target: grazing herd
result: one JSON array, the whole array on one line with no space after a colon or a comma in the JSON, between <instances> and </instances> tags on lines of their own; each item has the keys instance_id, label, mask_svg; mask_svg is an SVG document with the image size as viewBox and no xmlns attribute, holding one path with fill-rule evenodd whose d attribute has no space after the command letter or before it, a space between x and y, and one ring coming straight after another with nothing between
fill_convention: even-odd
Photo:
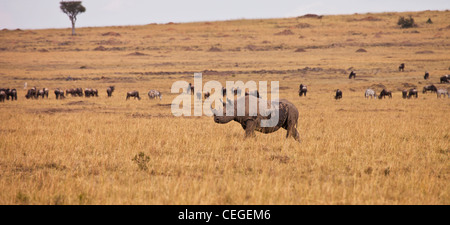
<instances>
[{"instance_id":1,"label":"grazing herd","mask_svg":"<svg viewBox=\"0 0 450 225\"><path fill-rule=\"evenodd\" d=\"M375 90L368 88L365 92L364 96L367 98L383 99L387 97L392 98L392 92L389 90L383 89L377 97ZM428 92L436 93L438 98L442 96L446 96L450 98L450 94L449 94L448 90L442 88L439 89L433 84L422 87L424 88L422 92L424 94ZM412 97L418 98L418 91L416 88L402 90L402 98L406 99L410 99ZM300 84L298 92L299 96L306 96L307 86L303 84ZM450 75L445 75L440 78L440 83L450 83ZM337 100L342 98L342 90L336 89L334 98ZM356 79L356 73L352 70L349 75L349 79ZM403 72L405 68L405 64L401 63L399 67L399 72ZM425 81L429 79L430 75L428 71L426 71L424 77Z\"/></svg>"},{"instance_id":2,"label":"grazing herd","mask_svg":"<svg viewBox=\"0 0 450 225\"><path fill-rule=\"evenodd\" d=\"M15 89L10 89L0 88L0 102L4 102L6 98L6 100L10 100L12 101L17 100L17 90Z\"/></svg>"}]
</instances>

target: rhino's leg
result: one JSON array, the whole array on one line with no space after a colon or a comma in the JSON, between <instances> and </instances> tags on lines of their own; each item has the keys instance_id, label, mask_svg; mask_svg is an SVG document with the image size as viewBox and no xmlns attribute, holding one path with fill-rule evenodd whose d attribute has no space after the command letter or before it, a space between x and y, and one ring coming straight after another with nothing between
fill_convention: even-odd
<instances>
[{"instance_id":1,"label":"rhino's leg","mask_svg":"<svg viewBox=\"0 0 450 225\"><path fill-rule=\"evenodd\" d=\"M254 137L255 135L254 131L256 128L256 121L252 120L248 120L244 123L246 123L245 128L245 135L246 139L248 137Z\"/></svg>"},{"instance_id":2,"label":"rhino's leg","mask_svg":"<svg viewBox=\"0 0 450 225\"><path fill-rule=\"evenodd\" d=\"M289 138L287 137L292 136L296 141L301 142L299 134L296 128L297 124L297 122L295 121L288 121L287 133L286 138Z\"/></svg>"}]
</instances>

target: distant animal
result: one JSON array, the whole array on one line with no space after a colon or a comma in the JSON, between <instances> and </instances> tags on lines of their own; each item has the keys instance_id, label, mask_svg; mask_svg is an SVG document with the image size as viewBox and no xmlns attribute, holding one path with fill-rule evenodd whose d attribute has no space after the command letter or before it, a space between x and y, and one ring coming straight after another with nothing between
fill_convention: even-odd
<instances>
[{"instance_id":1,"label":"distant animal","mask_svg":"<svg viewBox=\"0 0 450 225\"><path fill-rule=\"evenodd\" d=\"M351 71L350 75L349 73L349 79L350 79L354 78L355 80L356 76L356 72L355 74L354 71Z\"/></svg>"},{"instance_id":2,"label":"distant animal","mask_svg":"<svg viewBox=\"0 0 450 225\"><path fill-rule=\"evenodd\" d=\"M13 88L14 89L8 89L5 91L6 95L6 100L10 100L9 99L11 96L11 101L17 100L17 90Z\"/></svg>"},{"instance_id":3,"label":"distant animal","mask_svg":"<svg viewBox=\"0 0 450 225\"><path fill-rule=\"evenodd\" d=\"M445 89L440 89L435 93L437 93L437 97L440 98L442 94L445 98L445 96L446 94L448 99L450 97L449 92Z\"/></svg>"},{"instance_id":4,"label":"distant animal","mask_svg":"<svg viewBox=\"0 0 450 225\"><path fill-rule=\"evenodd\" d=\"M70 89L67 89L66 92L67 97L69 94L73 97L82 97L83 95L83 89L81 88L74 88ZM91 95L87 96L87 97L91 97L89 96Z\"/></svg>"},{"instance_id":5,"label":"distant animal","mask_svg":"<svg viewBox=\"0 0 450 225\"><path fill-rule=\"evenodd\" d=\"M48 99L49 89L47 88L43 88L44 94L47 99Z\"/></svg>"},{"instance_id":6,"label":"distant animal","mask_svg":"<svg viewBox=\"0 0 450 225\"><path fill-rule=\"evenodd\" d=\"M373 89L366 89L365 94L365 98L370 98L368 97L373 98L377 98L376 93Z\"/></svg>"},{"instance_id":7,"label":"distant animal","mask_svg":"<svg viewBox=\"0 0 450 225\"><path fill-rule=\"evenodd\" d=\"M6 92L2 90L0 92L0 102L4 102L6 98Z\"/></svg>"},{"instance_id":8,"label":"distant animal","mask_svg":"<svg viewBox=\"0 0 450 225\"><path fill-rule=\"evenodd\" d=\"M138 100L142 100L141 99L139 95L139 92L134 90L134 91L127 92L126 100L127 100L131 97L134 97L134 99L138 98Z\"/></svg>"},{"instance_id":9,"label":"distant animal","mask_svg":"<svg viewBox=\"0 0 450 225\"><path fill-rule=\"evenodd\" d=\"M265 133L271 133L276 131L281 128L283 128L287 130L286 138L293 137L296 141L300 142L300 136L297 130L298 121L299 115L298 109L292 103L287 100L283 99L279 100L278 111L278 123L273 127L261 127L261 120L266 120L271 118L276 111L272 111L268 116L263 116L259 110L256 115L250 116L249 103L253 101L257 103L257 108L259 108L259 104L263 104L265 102L261 99L251 95L240 97L245 99L242 100L245 101L245 112L243 116L237 116L237 110L238 106L235 102L243 101L238 99L234 102L228 99L227 104L223 103L223 112L222 116L219 115L219 111L211 108L211 110L214 116L214 123L224 124L233 121L240 123L242 127L245 131L245 138L255 136L254 131ZM234 116L226 116L227 107L234 107Z\"/></svg>"},{"instance_id":10,"label":"distant animal","mask_svg":"<svg viewBox=\"0 0 450 225\"><path fill-rule=\"evenodd\" d=\"M407 97L408 91L409 90L402 90L402 98L406 99L408 96Z\"/></svg>"},{"instance_id":11,"label":"distant animal","mask_svg":"<svg viewBox=\"0 0 450 225\"><path fill-rule=\"evenodd\" d=\"M408 95L408 99L412 97L413 96L416 98L418 98L418 93L417 89L413 88L414 89L410 89Z\"/></svg>"},{"instance_id":12,"label":"distant animal","mask_svg":"<svg viewBox=\"0 0 450 225\"><path fill-rule=\"evenodd\" d=\"M38 90L37 97L38 99L40 95L41 97L42 95L42 100L44 97L44 90Z\"/></svg>"},{"instance_id":13,"label":"distant animal","mask_svg":"<svg viewBox=\"0 0 450 225\"><path fill-rule=\"evenodd\" d=\"M97 89L85 88L85 89L84 93L85 97L94 97L94 96L98 97L98 91Z\"/></svg>"},{"instance_id":14,"label":"distant animal","mask_svg":"<svg viewBox=\"0 0 450 225\"><path fill-rule=\"evenodd\" d=\"M226 96L227 90L225 87L222 87L222 92L223 96Z\"/></svg>"},{"instance_id":15,"label":"distant animal","mask_svg":"<svg viewBox=\"0 0 450 225\"><path fill-rule=\"evenodd\" d=\"M155 90L150 90L148 93L149 99L154 99L158 97L159 97L160 100L162 100L162 95L159 91Z\"/></svg>"},{"instance_id":16,"label":"distant animal","mask_svg":"<svg viewBox=\"0 0 450 225\"><path fill-rule=\"evenodd\" d=\"M378 99L381 99L387 97L385 96L389 96L389 98L392 98L392 92L385 89L384 89L380 92L380 96L379 94Z\"/></svg>"},{"instance_id":17,"label":"distant animal","mask_svg":"<svg viewBox=\"0 0 450 225\"><path fill-rule=\"evenodd\" d=\"M405 66L405 64L403 63L401 63L399 67L399 71L402 71L403 73Z\"/></svg>"},{"instance_id":18,"label":"distant animal","mask_svg":"<svg viewBox=\"0 0 450 225\"><path fill-rule=\"evenodd\" d=\"M81 88L76 88L75 90L75 94L79 96L79 97L83 97L83 89Z\"/></svg>"},{"instance_id":19,"label":"distant animal","mask_svg":"<svg viewBox=\"0 0 450 225\"><path fill-rule=\"evenodd\" d=\"M34 87L30 89L28 89L26 96L25 94L26 99L35 98L37 98L37 91L35 87Z\"/></svg>"},{"instance_id":20,"label":"distant animal","mask_svg":"<svg viewBox=\"0 0 450 225\"><path fill-rule=\"evenodd\" d=\"M54 91L56 98L57 99L61 99L65 98L64 93L64 91L58 88Z\"/></svg>"},{"instance_id":21,"label":"distant animal","mask_svg":"<svg viewBox=\"0 0 450 225\"><path fill-rule=\"evenodd\" d=\"M233 86L232 91L234 95L236 95L240 96L242 92L242 91L239 87L235 88Z\"/></svg>"},{"instance_id":22,"label":"distant animal","mask_svg":"<svg viewBox=\"0 0 450 225\"><path fill-rule=\"evenodd\" d=\"M449 83L450 76L448 75L443 75L445 76L440 77L440 83Z\"/></svg>"},{"instance_id":23,"label":"distant animal","mask_svg":"<svg viewBox=\"0 0 450 225\"><path fill-rule=\"evenodd\" d=\"M424 78L426 81L429 77L429 73L427 72L425 72Z\"/></svg>"},{"instance_id":24,"label":"distant animal","mask_svg":"<svg viewBox=\"0 0 450 225\"><path fill-rule=\"evenodd\" d=\"M423 93L427 93L429 91L433 93L433 92L435 93L437 92L437 88L436 86L432 84L433 85L428 85L423 88Z\"/></svg>"},{"instance_id":25,"label":"distant animal","mask_svg":"<svg viewBox=\"0 0 450 225\"><path fill-rule=\"evenodd\" d=\"M196 93L197 99L202 99L202 93L201 92L198 92Z\"/></svg>"},{"instance_id":26,"label":"distant animal","mask_svg":"<svg viewBox=\"0 0 450 225\"><path fill-rule=\"evenodd\" d=\"M336 91L335 99L337 100L342 98L342 91L338 89Z\"/></svg>"},{"instance_id":27,"label":"distant animal","mask_svg":"<svg viewBox=\"0 0 450 225\"><path fill-rule=\"evenodd\" d=\"M304 96L302 95L306 96L307 91L307 87L306 85L300 84L299 89L299 96Z\"/></svg>"},{"instance_id":28,"label":"distant animal","mask_svg":"<svg viewBox=\"0 0 450 225\"><path fill-rule=\"evenodd\" d=\"M187 88L186 93L189 94L189 92L192 96L194 93L194 87L190 82Z\"/></svg>"},{"instance_id":29,"label":"distant animal","mask_svg":"<svg viewBox=\"0 0 450 225\"><path fill-rule=\"evenodd\" d=\"M259 91L257 90L253 90L249 92L245 92L245 96L252 95L258 98L260 98Z\"/></svg>"},{"instance_id":30,"label":"distant animal","mask_svg":"<svg viewBox=\"0 0 450 225\"><path fill-rule=\"evenodd\" d=\"M107 91L107 93L108 97L112 97L112 93L114 92L115 88L115 86L109 86L106 91Z\"/></svg>"},{"instance_id":31,"label":"distant animal","mask_svg":"<svg viewBox=\"0 0 450 225\"><path fill-rule=\"evenodd\" d=\"M206 92L205 94L204 92L204 98L207 99L210 97L211 93L210 92Z\"/></svg>"}]
</instances>

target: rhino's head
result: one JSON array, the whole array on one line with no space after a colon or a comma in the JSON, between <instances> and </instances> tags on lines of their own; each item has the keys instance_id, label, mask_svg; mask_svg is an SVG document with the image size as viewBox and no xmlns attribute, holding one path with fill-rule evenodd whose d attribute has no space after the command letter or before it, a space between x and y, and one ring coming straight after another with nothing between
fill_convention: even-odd
<instances>
[{"instance_id":1,"label":"rhino's head","mask_svg":"<svg viewBox=\"0 0 450 225\"><path fill-rule=\"evenodd\" d=\"M214 122L221 124L224 124L230 122L230 121L234 120L235 116L226 116L226 112L227 104L223 103L223 109L222 114L219 113L221 112L216 109L212 109L212 107L211 106L211 110L214 116ZM232 102L227 99L228 102L230 103ZM231 106L233 106L233 104L228 104Z\"/></svg>"}]
</instances>

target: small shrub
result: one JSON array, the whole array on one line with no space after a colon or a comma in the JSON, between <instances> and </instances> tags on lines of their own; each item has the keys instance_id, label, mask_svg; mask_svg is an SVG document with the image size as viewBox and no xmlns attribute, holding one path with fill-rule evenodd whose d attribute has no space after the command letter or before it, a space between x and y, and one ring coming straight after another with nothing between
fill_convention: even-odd
<instances>
[{"instance_id":1,"label":"small shrub","mask_svg":"<svg viewBox=\"0 0 450 225\"><path fill-rule=\"evenodd\" d=\"M144 152L140 152L137 156L136 154L135 157L131 160L133 161L137 164L140 170L144 170L146 171L148 170L148 166L147 165L150 160L150 157L145 155L145 153Z\"/></svg>"},{"instance_id":2,"label":"small shrub","mask_svg":"<svg viewBox=\"0 0 450 225\"><path fill-rule=\"evenodd\" d=\"M432 24L433 23L430 17L426 22L428 24Z\"/></svg>"},{"instance_id":3,"label":"small shrub","mask_svg":"<svg viewBox=\"0 0 450 225\"><path fill-rule=\"evenodd\" d=\"M401 17L399 19L397 24L401 26L401 28L407 28L416 27L416 25L413 18L410 15L409 18Z\"/></svg>"}]
</instances>

